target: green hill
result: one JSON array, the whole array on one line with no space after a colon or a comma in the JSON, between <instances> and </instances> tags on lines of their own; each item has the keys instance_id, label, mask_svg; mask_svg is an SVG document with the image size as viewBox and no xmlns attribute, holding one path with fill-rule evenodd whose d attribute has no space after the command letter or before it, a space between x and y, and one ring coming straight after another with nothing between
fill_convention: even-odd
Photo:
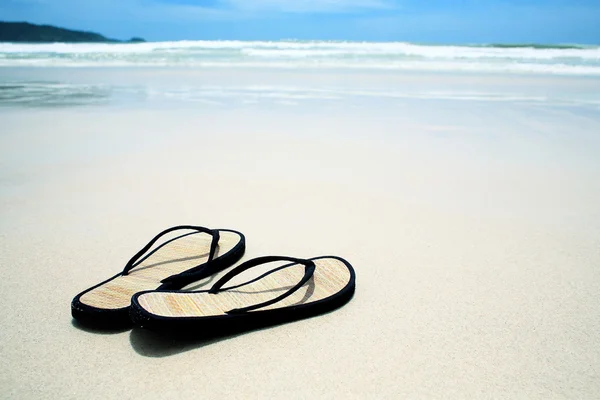
<instances>
[{"instance_id":1,"label":"green hill","mask_svg":"<svg viewBox=\"0 0 600 400\"><path fill-rule=\"evenodd\" d=\"M98 33L66 29L48 25L39 25L23 22L0 22L0 42L17 42L40 43L65 42L66 43L117 43L122 41L108 38ZM138 38L133 38L127 42L144 42L144 39Z\"/></svg>"}]
</instances>

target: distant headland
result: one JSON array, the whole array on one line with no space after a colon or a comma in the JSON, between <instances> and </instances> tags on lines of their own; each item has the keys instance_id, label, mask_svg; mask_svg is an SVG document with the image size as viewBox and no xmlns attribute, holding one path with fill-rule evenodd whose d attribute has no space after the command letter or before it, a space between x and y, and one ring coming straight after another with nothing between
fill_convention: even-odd
<instances>
[{"instance_id":1,"label":"distant headland","mask_svg":"<svg viewBox=\"0 0 600 400\"><path fill-rule=\"evenodd\" d=\"M122 41L109 38L97 33L91 32L73 30L47 25L38 25L25 22L0 22L0 42L49 43L60 42L69 43L134 43L145 42L143 38L134 37L127 41Z\"/></svg>"}]
</instances>

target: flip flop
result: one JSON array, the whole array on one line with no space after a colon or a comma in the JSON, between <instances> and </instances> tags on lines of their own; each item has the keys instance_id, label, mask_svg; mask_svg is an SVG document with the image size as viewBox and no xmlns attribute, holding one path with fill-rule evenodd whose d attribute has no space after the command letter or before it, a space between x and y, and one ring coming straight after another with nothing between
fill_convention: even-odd
<instances>
[{"instance_id":1,"label":"flip flop","mask_svg":"<svg viewBox=\"0 0 600 400\"><path fill-rule=\"evenodd\" d=\"M179 289L190 283L204 278L232 265L241 258L245 250L245 239L242 233L227 229L213 230L203 227L186 225L169 228L160 233L155 237L129 261L123 270L114 276L80 293L73 299L71 307L73 318L93 327L113 328L130 325L129 311L132 297L135 293L147 290L160 290ZM174 238L169 233L178 231ZM161 244L156 243L162 238Z\"/></svg>"},{"instance_id":2,"label":"flip flop","mask_svg":"<svg viewBox=\"0 0 600 400\"><path fill-rule=\"evenodd\" d=\"M306 318L327 312L342 306L352 299L355 288L355 273L353 267L344 259L332 256L326 256L309 259L300 259L288 257L268 256L247 261L227 273L208 290L200 291L149 291L137 293L132 297L131 318L135 325L145 328L175 334L189 332L207 332L218 335L238 332ZM253 267L276 261L285 261L290 263L271 270L247 282L224 288L224 285L237 275Z\"/></svg>"}]
</instances>

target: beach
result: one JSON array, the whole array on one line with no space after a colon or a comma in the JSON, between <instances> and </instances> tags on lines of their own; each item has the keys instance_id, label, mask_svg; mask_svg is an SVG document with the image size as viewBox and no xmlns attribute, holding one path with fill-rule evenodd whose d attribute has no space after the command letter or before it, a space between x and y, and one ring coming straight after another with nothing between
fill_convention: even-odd
<instances>
[{"instance_id":1,"label":"beach","mask_svg":"<svg viewBox=\"0 0 600 400\"><path fill-rule=\"evenodd\" d=\"M596 75L451 71L189 67L21 67L0 66L4 97L0 103L0 287L4 296L1 320L0 394L4 398L341 398L596 398L600 396L600 296L600 97L600 82ZM139 329L103 333L82 328L72 321L69 303L77 293L117 273L148 240L164 228L181 224L234 229L246 234L247 248L243 261L263 254L299 257L338 255L353 264L357 275L355 296L344 308L319 317L210 341L184 341L165 338Z\"/></svg>"}]
</instances>

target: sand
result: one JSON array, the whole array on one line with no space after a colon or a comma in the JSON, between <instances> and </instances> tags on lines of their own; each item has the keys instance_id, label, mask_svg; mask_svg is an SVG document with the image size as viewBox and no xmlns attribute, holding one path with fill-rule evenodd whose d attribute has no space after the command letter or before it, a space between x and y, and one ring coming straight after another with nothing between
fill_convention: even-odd
<instances>
[{"instance_id":1,"label":"sand","mask_svg":"<svg viewBox=\"0 0 600 400\"><path fill-rule=\"evenodd\" d=\"M194 108L14 108L0 110L0 286L3 296L0 324L0 394L1 398L120 398L565 398L588 399L600 397L600 156L600 113L597 108L505 102L439 100L396 100L373 106L292 107L283 103L275 107ZM240 230L247 236L246 259L261 255L317 256L334 254L350 260L357 272L357 294L347 306L325 316L210 342L169 341L140 330L100 333L81 329L72 323L69 301L80 291L119 271L128 259L159 230L182 223Z\"/></svg>"}]
</instances>

